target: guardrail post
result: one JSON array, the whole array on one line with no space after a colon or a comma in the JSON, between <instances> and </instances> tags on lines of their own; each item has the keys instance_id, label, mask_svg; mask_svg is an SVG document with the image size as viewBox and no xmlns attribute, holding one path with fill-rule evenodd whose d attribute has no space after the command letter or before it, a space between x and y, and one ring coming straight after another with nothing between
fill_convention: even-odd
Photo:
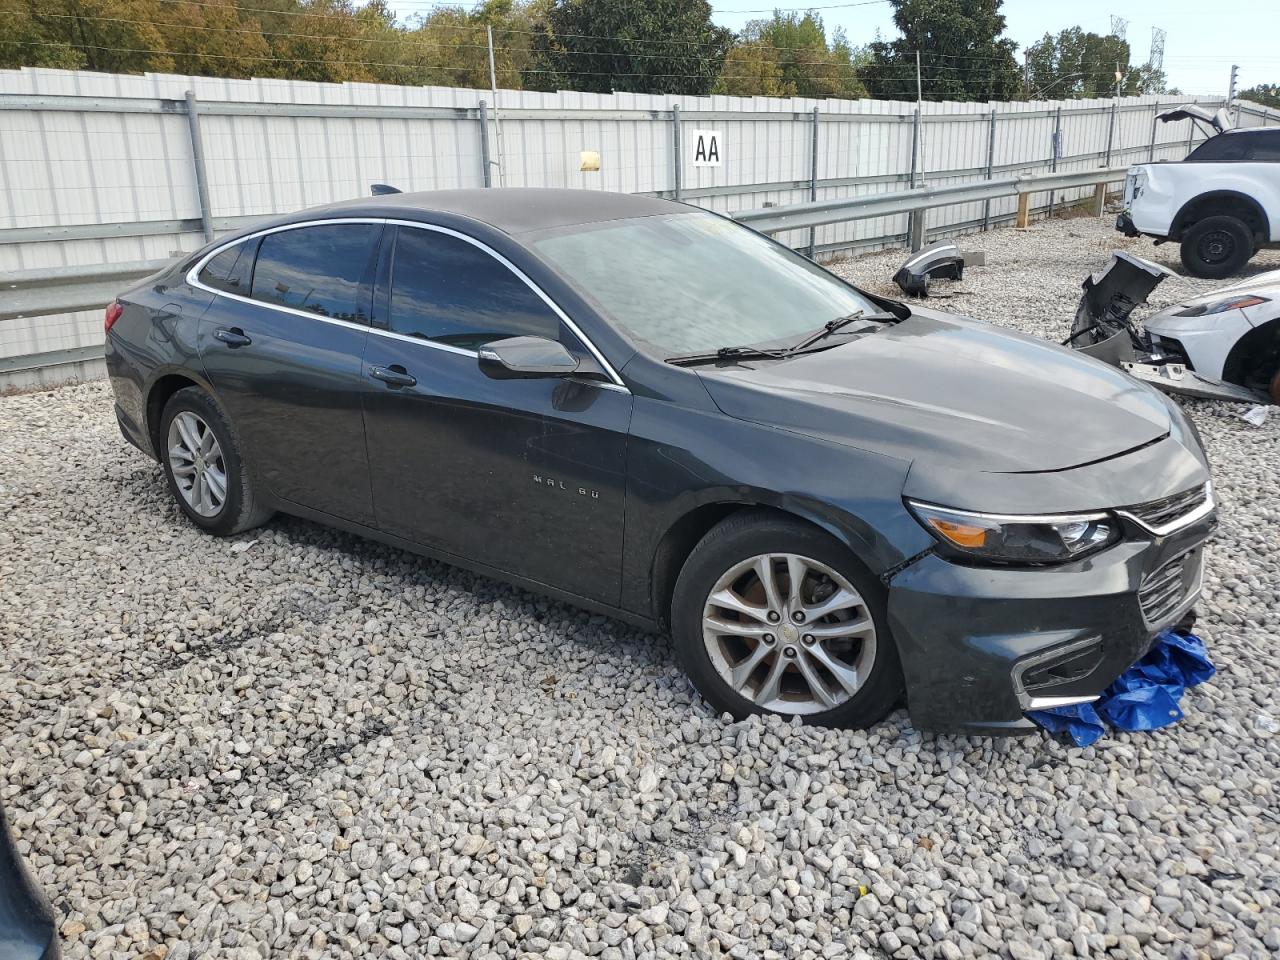
<instances>
[{"instance_id":1,"label":"guardrail post","mask_svg":"<svg viewBox=\"0 0 1280 960\"><path fill-rule=\"evenodd\" d=\"M1159 110L1159 101L1157 100L1154 105L1151 129L1151 135L1148 156L1148 162L1153 162L1156 148Z\"/></svg>"},{"instance_id":2,"label":"guardrail post","mask_svg":"<svg viewBox=\"0 0 1280 960\"><path fill-rule=\"evenodd\" d=\"M185 95L187 117L192 150L192 159L203 232L206 242L212 241L214 237L206 171L199 122L198 106L195 91L188 90Z\"/></svg>"},{"instance_id":3,"label":"guardrail post","mask_svg":"<svg viewBox=\"0 0 1280 960\"><path fill-rule=\"evenodd\" d=\"M674 198L678 203L681 199L682 185L681 129L680 114L680 107L676 104L672 109L672 133L674 176Z\"/></svg>"},{"instance_id":4,"label":"guardrail post","mask_svg":"<svg viewBox=\"0 0 1280 960\"><path fill-rule=\"evenodd\" d=\"M1023 191L1018 193L1017 211L1016 218L1016 227L1023 230L1029 226L1030 210L1030 192Z\"/></svg>"},{"instance_id":5,"label":"guardrail post","mask_svg":"<svg viewBox=\"0 0 1280 960\"><path fill-rule=\"evenodd\" d=\"M478 105L479 129L481 151L482 173L482 183L485 188L490 188L492 184L492 176L490 150L488 135L488 125L487 102L482 99Z\"/></svg>"},{"instance_id":6,"label":"guardrail post","mask_svg":"<svg viewBox=\"0 0 1280 960\"><path fill-rule=\"evenodd\" d=\"M1056 172L1058 160L1061 152L1061 104L1055 108L1055 127L1052 139L1052 146L1050 164L1050 172ZM1056 191L1050 191L1048 217L1052 219L1055 213L1056 197Z\"/></svg>"},{"instance_id":7,"label":"guardrail post","mask_svg":"<svg viewBox=\"0 0 1280 960\"><path fill-rule=\"evenodd\" d=\"M996 137L997 117L997 109L991 109L990 118L989 135L985 179L990 180L993 176L993 168ZM989 229L991 202L988 198L984 203L984 210L982 228L983 233Z\"/></svg>"},{"instance_id":8,"label":"guardrail post","mask_svg":"<svg viewBox=\"0 0 1280 960\"><path fill-rule=\"evenodd\" d=\"M820 108L815 106L812 112L810 190L810 201L817 201L819 128L820 118ZM816 250L816 228L811 227L809 231L809 237L808 256L811 260L815 258Z\"/></svg>"},{"instance_id":9,"label":"guardrail post","mask_svg":"<svg viewBox=\"0 0 1280 960\"><path fill-rule=\"evenodd\" d=\"M1091 204L1094 216L1099 217L1103 216L1105 209L1105 203L1107 187L1105 182L1100 182L1095 185L1095 190L1093 200Z\"/></svg>"}]
</instances>

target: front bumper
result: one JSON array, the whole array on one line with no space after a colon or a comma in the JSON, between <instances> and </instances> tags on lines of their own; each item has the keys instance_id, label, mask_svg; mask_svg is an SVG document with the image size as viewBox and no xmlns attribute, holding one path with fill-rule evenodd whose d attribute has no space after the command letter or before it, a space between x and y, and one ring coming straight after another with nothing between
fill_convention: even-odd
<instances>
[{"instance_id":1,"label":"front bumper","mask_svg":"<svg viewBox=\"0 0 1280 960\"><path fill-rule=\"evenodd\" d=\"M1213 512L1163 537L1125 519L1126 540L1090 558L1059 566L1024 568L961 565L932 552L898 573L889 584L889 619L906 678L908 706L914 727L922 729L975 733L1022 733L1037 729L1025 716L1025 711L1095 698L1147 651L1158 632L1178 622L1199 598L1203 575L1203 545L1217 522Z\"/></svg>"}]
</instances>

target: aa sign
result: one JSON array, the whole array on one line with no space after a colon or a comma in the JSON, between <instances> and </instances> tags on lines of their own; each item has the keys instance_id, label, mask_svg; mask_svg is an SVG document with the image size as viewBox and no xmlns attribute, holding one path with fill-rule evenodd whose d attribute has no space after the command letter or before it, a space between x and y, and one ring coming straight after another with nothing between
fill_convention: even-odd
<instances>
[{"instance_id":1,"label":"aa sign","mask_svg":"<svg viewBox=\"0 0 1280 960\"><path fill-rule=\"evenodd\" d=\"M719 130L691 130L692 163L694 167L721 167L723 162L723 135Z\"/></svg>"}]
</instances>

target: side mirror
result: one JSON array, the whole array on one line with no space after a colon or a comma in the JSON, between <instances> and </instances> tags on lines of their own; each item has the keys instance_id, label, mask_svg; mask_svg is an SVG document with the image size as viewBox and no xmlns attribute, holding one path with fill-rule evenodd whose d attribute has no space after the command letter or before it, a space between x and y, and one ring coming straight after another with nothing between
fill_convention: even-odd
<instances>
[{"instance_id":1,"label":"side mirror","mask_svg":"<svg viewBox=\"0 0 1280 960\"><path fill-rule=\"evenodd\" d=\"M559 342L545 338L532 336L522 336L495 341L479 348L478 357L480 369L488 376L495 379L522 379L570 376L579 368L579 361Z\"/></svg>"}]
</instances>

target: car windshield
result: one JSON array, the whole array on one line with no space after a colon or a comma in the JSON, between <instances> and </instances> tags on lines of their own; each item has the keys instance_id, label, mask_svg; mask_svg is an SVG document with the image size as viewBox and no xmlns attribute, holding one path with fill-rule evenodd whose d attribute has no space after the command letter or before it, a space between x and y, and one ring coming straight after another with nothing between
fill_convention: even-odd
<instances>
[{"instance_id":1,"label":"car windshield","mask_svg":"<svg viewBox=\"0 0 1280 960\"><path fill-rule=\"evenodd\" d=\"M602 309L609 318L635 338L645 341L663 358L714 351L735 345L789 345L834 319L858 313L875 314L881 310L856 291L805 258L740 225L708 213L681 213L561 228L533 241L534 248Z\"/></svg>"}]
</instances>

